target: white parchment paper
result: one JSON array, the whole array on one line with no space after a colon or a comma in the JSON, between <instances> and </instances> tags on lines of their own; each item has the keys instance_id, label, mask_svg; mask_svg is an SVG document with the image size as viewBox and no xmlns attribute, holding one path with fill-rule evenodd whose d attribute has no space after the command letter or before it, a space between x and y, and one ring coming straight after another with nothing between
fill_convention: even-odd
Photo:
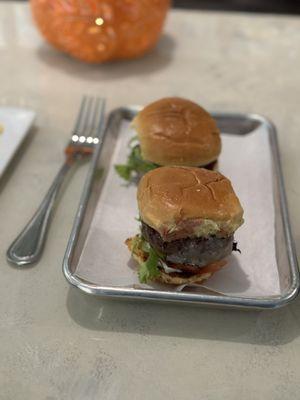
<instances>
[{"instance_id":1,"label":"white parchment paper","mask_svg":"<svg viewBox=\"0 0 300 400\"><path fill-rule=\"evenodd\" d=\"M271 296L280 294L279 278L275 252L275 215L273 197L271 155L268 143L268 136L264 128L259 128L254 132L244 136L222 134L223 148L219 163L220 172L229 177L245 211L245 224L236 232L235 237L243 254L235 253L229 257L227 266L217 273L205 283L205 288L227 295L251 297ZM125 162L128 151L128 141L135 134L125 121L122 126L112 160L110 170L103 188L76 272L78 276L88 281L102 286L131 287L139 284L136 272L128 250L124 244L125 239L137 233L139 224L135 219L138 215L136 200L136 186L132 185L128 186L118 177L113 168L113 164ZM189 291L198 289L189 287Z\"/></svg>"}]
</instances>

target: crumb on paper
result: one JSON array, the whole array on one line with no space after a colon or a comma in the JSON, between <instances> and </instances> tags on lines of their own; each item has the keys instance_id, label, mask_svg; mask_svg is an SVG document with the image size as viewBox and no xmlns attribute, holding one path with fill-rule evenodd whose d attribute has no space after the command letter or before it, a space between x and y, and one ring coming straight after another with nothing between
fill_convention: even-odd
<instances>
[{"instance_id":1,"label":"crumb on paper","mask_svg":"<svg viewBox=\"0 0 300 400\"><path fill-rule=\"evenodd\" d=\"M4 131L4 127L0 122L0 133L1 135Z\"/></svg>"}]
</instances>

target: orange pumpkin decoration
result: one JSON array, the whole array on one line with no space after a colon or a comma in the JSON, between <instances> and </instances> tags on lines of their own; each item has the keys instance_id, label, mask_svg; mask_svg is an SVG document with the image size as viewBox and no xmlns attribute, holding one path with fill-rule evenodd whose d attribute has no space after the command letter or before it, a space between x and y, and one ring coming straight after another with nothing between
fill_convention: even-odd
<instances>
[{"instance_id":1,"label":"orange pumpkin decoration","mask_svg":"<svg viewBox=\"0 0 300 400\"><path fill-rule=\"evenodd\" d=\"M75 57L85 61L95 63L119 59L135 58L150 50L156 43L160 35L165 18L170 5L170 0L31 0L31 8L35 20L44 37L57 48Z\"/></svg>"}]
</instances>

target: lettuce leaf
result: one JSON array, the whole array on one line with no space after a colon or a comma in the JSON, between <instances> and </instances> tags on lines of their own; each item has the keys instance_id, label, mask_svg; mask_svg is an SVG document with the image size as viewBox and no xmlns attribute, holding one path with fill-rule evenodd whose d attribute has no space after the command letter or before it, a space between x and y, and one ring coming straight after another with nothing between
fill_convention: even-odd
<instances>
[{"instance_id":1,"label":"lettuce leaf","mask_svg":"<svg viewBox=\"0 0 300 400\"><path fill-rule=\"evenodd\" d=\"M146 283L150 280L154 279L160 275L160 271L158 267L159 261L159 256L150 246L149 255L146 261L140 264L139 270L138 273L139 279L141 283Z\"/></svg>"},{"instance_id":2,"label":"lettuce leaf","mask_svg":"<svg viewBox=\"0 0 300 400\"><path fill-rule=\"evenodd\" d=\"M147 260L141 263L140 263L139 267L138 276L141 283L146 283L149 281L154 279L160 275L160 271L158 267L160 259L162 258L141 235L137 235L134 239L134 242L132 248L132 254L138 249L143 251L143 252L148 254Z\"/></svg>"},{"instance_id":3,"label":"lettuce leaf","mask_svg":"<svg viewBox=\"0 0 300 400\"><path fill-rule=\"evenodd\" d=\"M118 174L122 178L127 181L131 181L132 178L137 175L143 174L149 171L158 167L158 165L147 161L142 158L141 153L140 144L135 144L131 149L130 153L127 159L127 164L119 164L115 165L115 169ZM136 138L131 139L136 141Z\"/></svg>"},{"instance_id":4,"label":"lettuce leaf","mask_svg":"<svg viewBox=\"0 0 300 400\"><path fill-rule=\"evenodd\" d=\"M128 165L124 165L118 164L120 165L115 165L115 169L119 176L125 180L130 182L132 170L131 169Z\"/></svg>"}]
</instances>

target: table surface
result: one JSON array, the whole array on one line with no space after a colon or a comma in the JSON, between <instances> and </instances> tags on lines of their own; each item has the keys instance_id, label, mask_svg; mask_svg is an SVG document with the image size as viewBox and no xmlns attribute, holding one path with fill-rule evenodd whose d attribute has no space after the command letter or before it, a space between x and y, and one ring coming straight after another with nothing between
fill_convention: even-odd
<instances>
[{"instance_id":1,"label":"table surface","mask_svg":"<svg viewBox=\"0 0 300 400\"><path fill-rule=\"evenodd\" d=\"M0 250L1 254L0 351L0 400L117 399L187 399L224 400L245 399L284 400L299 397L300 304L298 300L286 308L274 311L256 312L229 311L178 306L101 300L84 294L68 285L61 272L62 261L87 167L80 168L74 175L57 208L43 258L35 267L23 270L12 269L5 261L5 250L34 211L63 160L62 150L67 140L81 95L87 92L107 97L109 109L125 104L143 104L167 95L180 95L196 100L211 110L255 112L269 116L278 127L280 147L294 237L299 251L300 227L299 110L300 92L299 80L300 60L300 18L223 13L172 11L167 22L165 32L157 48L143 59L100 66L91 66L72 60L47 46L33 27L28 5L11 2L0 2L0 52L1 58L0 103L33 107L38 113L37 123L0 184Z\"/></svg>"}]
</instances>

